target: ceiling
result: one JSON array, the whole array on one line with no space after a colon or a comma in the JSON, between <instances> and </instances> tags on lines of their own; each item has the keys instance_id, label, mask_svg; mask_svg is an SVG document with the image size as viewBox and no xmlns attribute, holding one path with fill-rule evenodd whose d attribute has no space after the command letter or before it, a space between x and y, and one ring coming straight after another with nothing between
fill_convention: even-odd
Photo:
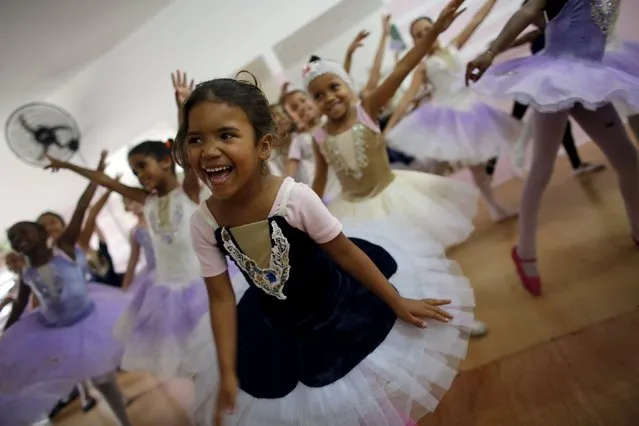
<instances>
[{"instance_id":1,"label":"ceiling","mask_svg":"<svg viewBox=\"0 0 639 426\"><path fill-rule=\"evenodd\" d=\"M86 66L115 46L173 0L160 0L21 0L17 1L4 1L0 3L0 55L2 62L0 69L0 117L4 120L11 111L23 103L46 98L48 94L64 85Z\"/></svg>"}]
</instances>

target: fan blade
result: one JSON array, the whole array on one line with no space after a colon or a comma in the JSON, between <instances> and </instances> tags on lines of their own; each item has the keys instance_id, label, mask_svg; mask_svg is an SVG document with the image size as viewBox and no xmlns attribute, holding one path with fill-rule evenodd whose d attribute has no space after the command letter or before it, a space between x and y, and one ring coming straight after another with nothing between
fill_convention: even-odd
<instances>
[{"instance_id":1,"label":"fan blade","mask_svg":"<svg viewBox=\"0 0 639 426\"><path fill-rule=\"evenodd\" d=\"M50 127L49 129L50 131L55 132L59 130L72 130L72 127L65 125L61 125L59 126Z\"/></svg>"},{"instance_id":2,"label":"fan blade","mask_svg":"<svg viewBox=\"0 0 639 426\"><path fill-rule=\"evenodd\" d=\"M33 134L35 134L36 130L31 127L30 126L27 122L25 118L21 115L19 116L19 120L23 128L27 131Z\"/></svg>"}]
</instances>

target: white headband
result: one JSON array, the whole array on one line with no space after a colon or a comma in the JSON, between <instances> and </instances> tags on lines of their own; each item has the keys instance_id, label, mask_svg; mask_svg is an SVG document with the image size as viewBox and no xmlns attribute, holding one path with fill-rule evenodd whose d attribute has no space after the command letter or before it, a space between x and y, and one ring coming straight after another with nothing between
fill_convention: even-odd
<instances>
[{"instance_id":1,"label":"white headband","mask_svg":"<svg viewBox=\"0 0 639 426\"><path fill-rule=\"evenodd\" d=\"M303 84L308 91L309 84L315 79L325 74L333 74L342 79L353 93L357 93L357 89L355 84L349 74L345 71L341 65L335 62L326 60L320 60L308 63L303 69L302 74Z\"/></svg>"}]
</instances>

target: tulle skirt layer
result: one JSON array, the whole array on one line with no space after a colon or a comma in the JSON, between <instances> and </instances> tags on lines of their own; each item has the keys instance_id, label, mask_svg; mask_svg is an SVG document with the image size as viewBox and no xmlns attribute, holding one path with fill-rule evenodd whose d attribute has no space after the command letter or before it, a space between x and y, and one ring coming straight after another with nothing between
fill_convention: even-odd
<instances>
[{"instance_id":1,"label":"tulle skirt layer","mask_svg":"<svg viewBox=\"0 0 639 426\"><path fill-rule=\"evenodd\" d=\"M450 299L452 303L445 308L455 316L450 323L429 322L427 329L419 329L398 320L385 340L367 357L344 377L328 386L313 388L300 384L288 395L279 399L258 399L240 390L235 412L226 419L225 425L250 426L403 426L414 423L427 413L433 411L444 393L451 385L457 373L457 366L466 354L468 337L461 327L470 325L473 319L474 295L469 282L454 263L444 256L444 247L419 230L403 228L387 221L370 222L365 226L351 225L347 221L344 231L347 236L361 238L384 247L398 263L398 271L389 279L402 296L415 299L432 298ZM239 273L232 280L239 299L249 285Z\"/></svg>"}]
</instances>

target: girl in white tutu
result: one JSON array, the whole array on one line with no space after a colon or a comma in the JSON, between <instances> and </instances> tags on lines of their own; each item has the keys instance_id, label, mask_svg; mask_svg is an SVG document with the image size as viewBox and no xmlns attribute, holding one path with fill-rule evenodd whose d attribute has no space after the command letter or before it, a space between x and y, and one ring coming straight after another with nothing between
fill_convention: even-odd
<instances>
[{"instance_id":1,"label":"girl in white tutu","mask_svg":"<svg viewBox=\"0 0 639 426\"><path fill-rule=\"evenodd\" d=\"M415 72L412 87L400 103L400 111L416 98L427 83L431 86L430 100L422 104L395 125L386 135L391 145L419 159L433 159L467 166L475 183L488 207L493 220L502 221L515 216L516 212L501 205L494 197L489 176L485 173L485 164L500 153L509 152L520 134L521 124L505 112L497 109L482 101L463 84L464 63L459 51L467 42L495 5L496 0L487 0L471 21L449 45L445 46L436 41L433 53L425 60L425 72ZM415 43L421 43L421 39L430 33L433 22L429 17L419 17L411 23L410 31Z\"/></svg>"},{"instance_id":2,"label":"girl in white tutu","mask_svg":"<svg viewBox=\"0 0 639 426\"><path fill-rule=\"evenodd\" d=\"M184 378L192 380L195 388L195 404L187 409L193 413L196 425L210 425L212 412L212 398L213 388L212 375L215 367L214 350L211 334L206 290L198 269L198 261L190 241L188 219L197 206L200 189L197 177L189 173L185 176L183 184L179 184L171 154L169 144L159 141L146 141L135 146L128 152L129 164L144 189L126 186L103 173L51 158L50 168L71 170L132 200L143 203L157 261L154 280L145 281L146 285L137 287L132 295L132 301L116 327L116 334L125 347L121 367L125 370L145 370L161 378Z\"/></svg>"},{"instance_id":3,"label":"girl in white tutu","mask_svg":"<svg viewBox=\"0 0 639 426\"><path fill-rule=\"evenodd\" d=\"M269 174L266 164L275 140L267 101L256 84L230 79L219 79L199 84L184 105L184 119L173 151L178 164L193 169L213 194L191 217L191 234L209 294L211 318L217 348L219 372L219 389L216 415L217 425L270 426L405 426L435 408L443 392L452 384L456 364L465 354L468 336L459 329L472 320L473 294L467 280L443 254L444 248L426 234L385 221L354 229L348 234L362 238L345 238L341 223L329 212L320 199L308 186ZM242 273L230 282L225 255L231 257Z\"/></svg>"},{"instance_id":4,"label":"girl in white tutu","mask_svg":"<svg viewBox=\"0 0 639 426\"><path fill-rule=\"evenodd\" d=\"M639 78L603 62L607 38L615 20L620 0L529 0L508 21L500 34L487 50L468 64L465 81L477 81L475 88L489 96L509 96L522 103L530 105L535 110L533 134L533 156L529 175L523 192L518 245L512 249L511 256L523 286L533 295L541 295L541 282L536 262L536 239L537 221L542 195L551 177L558 148L570 114L603 151L617 174L630 225L632 242L639 248L639 162L637 153L612 102L622 102L635 108L639 108ZM537 55L511 60L492 66L494 56L508 48L518 35L542 13L547 17L546 45L544 50Z\"/></svg>"},{"instance_id":5,"label":"girl in white tutu","mask_svg":"<svg viewBox=\"0 0 639 426\"><path fill-rule=\"evenodd\" d=\"M303 79L309 93L327 119L326 124L314 132L316 171L313 188L320 197L324 195L328 166L334 169L341 185L341 193L328 204L329 211L341 220L347 219L356 223L365 223L373 219L384 219L391 218L408 226L428 231L436 239L447 247L464 241L473 230L472 220L476 212L477 192L462 182L418 172L401 170L393 171L390 167L384 138L377 124L373 119L392 97L404 79L431 48L438 34L447 28L455 17L446 15L450 10L445 8L441 19L432 27L432 31L416 44L398 63L394 70L382 83L360 102L354 84L349 76L339 64L315 58L303 70Z\"/></svg>"},{"instance_id":6,"label":"girl in white tutu","mask_svg":"<svg viewBox=\"0 0 639 426\"><path fill-rule=\"evenodd\" d=\"M111 332L117 320L130 301L122 292L88 292L85 253L76 246L85 213L95 189L88 188L81 198L68 225L52 247L48 243L48 234L42 226L34 222L19 222L8 229L8 237L13 249L26 257L29 264L20 271L20 290L6 325L8 329L0 339L0 426L26 426L45 417L59 400L65 398L77 383L92 379L110 405L121 424L127 426L131 424L127 416L124 401L113 376L122 358L122 348ZM31 313L22 317L32 292L38 300L38 307Z\"/></svg>"}]
</instances>

